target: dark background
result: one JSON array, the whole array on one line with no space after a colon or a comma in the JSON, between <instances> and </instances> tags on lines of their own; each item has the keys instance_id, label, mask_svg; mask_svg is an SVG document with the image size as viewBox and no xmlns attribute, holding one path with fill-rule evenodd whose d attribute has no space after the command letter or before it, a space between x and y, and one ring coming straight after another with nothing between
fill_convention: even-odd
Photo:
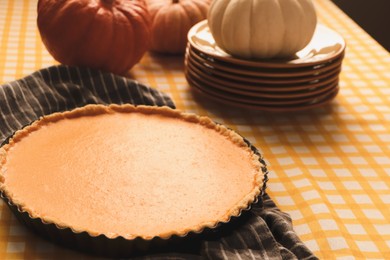
<instances>
[{"instance_id":1,"label":"dark background","mask_svg":"<svg viewBox=\"0 0 390 260\"><path fill-rule=\"evenodd\" d=\"M332 0L332 1L367 32L386 49L390 52L390 0Z\"/></svg>"}]
</instances>

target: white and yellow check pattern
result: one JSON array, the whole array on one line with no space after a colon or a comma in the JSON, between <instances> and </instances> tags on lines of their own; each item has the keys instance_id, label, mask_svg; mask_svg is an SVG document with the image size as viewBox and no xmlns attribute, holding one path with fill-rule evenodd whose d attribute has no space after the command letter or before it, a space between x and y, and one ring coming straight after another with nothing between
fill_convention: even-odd
<instances>
[{"instance_id":1,"label":"white and yellow check pattern","mask_svg":"<svg viewBox=\"0 0 390 260\"><path fill-rule=\"evenodd\" d=\"M129 75L144 83L170 94L179 109L208 116L233 128L250 140L263 154L269 164L270 174L268 192L280 208L291 215L296 231L306 245L321 259L390 259L390 54L340 10L328 0L315 1L320 22L340 33L345 38L347 45L340 82L341 91L332 103L324 107L304 112L285 114L248 111L218 104L193 93L188 86L183 73L183 57L167 57L148 54L133 69ZM55 63L41 42L36 25L36 0L0 1L0 84L14 80ZM51 259L60 256L66 258L85 258L86 256L57 247L38 238L17 222L4 203L0 202L0 259Z\"/></svg>"}]
</instances>

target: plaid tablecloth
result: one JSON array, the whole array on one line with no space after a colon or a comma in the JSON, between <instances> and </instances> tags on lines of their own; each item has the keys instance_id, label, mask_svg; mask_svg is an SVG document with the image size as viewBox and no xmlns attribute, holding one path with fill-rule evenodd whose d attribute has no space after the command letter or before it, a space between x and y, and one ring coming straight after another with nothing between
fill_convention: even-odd
<instances>
[{"instance_id":1,"label":"plaid tablecloth","mask_svg":"<svg viewBox=\"0 0 390 260\"><path fill-rule=\"evenodd\" d=\"M237 109L212 102L201 96L194 95L184 78L183 69L183 57L159 56L148 53L131 71L128 76L169 95L179 109L207 116L234 129L251 141L263 154L269 166L268 194L280 209L291 216L294 229L304 244L320 259L390 259L390 84L390 54L333 4L328 0L315 0L319 21L343 35L348 44L340 78L340 92L334 101L324 107L304 112L285 114L274 114ZM36 26L36 0L12 1L0 1L0 85L28 75L39 69L48 67L56 63L42 45ZM69 258L74 256L72 252L61 250L57 247L37 239L23 228L12 216L6 206L0 205L0 258L53 259L60 255Z\"/></svg>"}]
</instances>

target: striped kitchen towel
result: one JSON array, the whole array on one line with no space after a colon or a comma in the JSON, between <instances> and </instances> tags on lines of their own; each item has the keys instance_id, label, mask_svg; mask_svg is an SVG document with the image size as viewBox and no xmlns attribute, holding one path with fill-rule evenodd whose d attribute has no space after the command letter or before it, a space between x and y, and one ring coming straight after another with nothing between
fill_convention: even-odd
<instances>
[{"instance_id":1,"label":"striped kitchen towel","mask_svg":"<svg viewBox=\"0 0 390 260\"><path fill-rule=\"evenodd\" d=\"M121 104L125 103L175 107L173 101L165 94L127 78L86 68L71 67L59 65L40 70L24 78L0 86L0 143L19 129L42 116L55 112L68 110L88 104L108 104L112 103ZM293 230L291 220L288 215L279 210L268 195L264 194L257 204L249 211L220 228L201 236L197 241L192 244L163 253L144 256L141 258L152 259L289 259L317 259L302 242Z\"/></svg>"}]
</instances>

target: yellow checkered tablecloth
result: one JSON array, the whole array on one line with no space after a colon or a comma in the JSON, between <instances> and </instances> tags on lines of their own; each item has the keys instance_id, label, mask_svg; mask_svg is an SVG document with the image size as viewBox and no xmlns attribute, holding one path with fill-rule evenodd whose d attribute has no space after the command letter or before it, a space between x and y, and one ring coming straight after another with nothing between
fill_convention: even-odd
<instances>
[{"instance_id":1,"label":"yellow checkered tablecloth","mask_svg":"<svg viewBox=\"0 0 390 260\"><path fill-rule=\"evenodd\" d=\"M131 70L131 76L143 83L170 94L179 109L208 116L233 128L250 140L264 154L270 170L268 192L282 210L290 214L296 231L306 245L321 259L390 259L390 55L364 31L328 0L315 1L320 22L337 31L346 39L347 47L340 82L341 90L335 100L325 107L287 115L248 111L220 105L193 95L183 75L183 57L167 57L148 54ZM14 80L55 63L41 42L36 25L36 0L2 0L0 4L0 84ZM86 256L60 248L35 236L18 223L4 203L0 201L0 259L23 258L27 259L82 258Z\"/></svg>"}]
</instances>

